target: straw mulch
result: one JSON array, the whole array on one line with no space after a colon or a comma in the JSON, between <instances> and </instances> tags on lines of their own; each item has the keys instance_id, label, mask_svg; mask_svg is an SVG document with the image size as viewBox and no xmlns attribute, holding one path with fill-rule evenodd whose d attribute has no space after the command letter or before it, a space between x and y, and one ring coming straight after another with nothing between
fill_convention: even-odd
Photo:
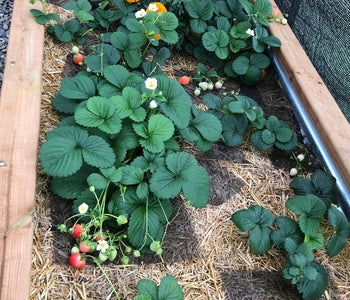
<instances>
[{"instance_id":1,"label":"straw mulch","mask_svg":"<svg viewBox=\"0 0 350 300\"><path fill-rule=\"evenodd\" d=\"M180 197L174 200L175 211L180 212L168 229L168 233L163 245L165 264L160 263L158 258L146 257L127 266L111 263L104 266L105 270L122 299L132 299L137 295L136 284L140 279L147 278L159 283L163 276L170 274L176 277L184 292L186 300L253 299L301 299L296 290L281 275L286 254L274 248L266 255L255 255L249 248L247 234L240 232L230 220L232 213L254 204L259 204L270 210L276 217L288 214L284 204L287 199L293 195L289 187L290 178L288 174L288 169L275 166L277 160L272 160L273 153L262 153L254 150L249 142L238 148L230 148L217 144L208 153L201 153L189 143L184 143L183 148L196 156L200 164L206 168L211 177L211 195L209 205L202 209L197 209L183 204L185 200ZM56 231L57 222L63 222L65 217L71 215L69 202L55 199L49 192L49 179L38 166L34 243L32 262L32 287L30 299L116 299L100 268L90 263L83 270L76 270L67 265L72 240ZM46 133L58 125L58 117L51 104L53 98L58 91L66 61L71 45L56 43L48 35L45 42L45 57L43 71L42 114L40 144L44 143ZM316 253L317 259L327 270L330 276L330 288L322 299L350 299L350 268L348 264L350 253L350 246L335 257L330 259L323 250ZM286 104L283 94L276 83L271 86L261 84L254 90L261 99L282 113ZM171 77L195 71L196 62L188 58L174 58L165 69ZM67 13L63 10L53 6L49 10L59 10L61 15ZM232 89L240 90L239 85L233 83ZM188 93L192 92L195 86L188 86Z\"/></svg>"}]
</instances>

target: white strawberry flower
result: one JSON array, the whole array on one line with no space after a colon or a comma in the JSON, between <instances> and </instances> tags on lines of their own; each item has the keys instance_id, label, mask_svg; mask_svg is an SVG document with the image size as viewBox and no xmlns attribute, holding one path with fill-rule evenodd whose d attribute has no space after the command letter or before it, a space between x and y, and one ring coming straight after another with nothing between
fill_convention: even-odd
<instances>
[{"instance_id":1,"label":"white strawberry flower","mask_svg":"<svg viewBox=\"0 0 350 300\"><path fill-rule=\"evenodd\" d=\"M80 214L84 214L87 213L89 206L85 203L81 203L83 204L79 205L78 210Z\"/></svg>"},{"instance_id":2,"label":"white strawberry flower","mask_svg":"<svg viewBox=\"0 0 350 300\"><path fill-rule=\"evenodd\" d=\"M155 78L147 78L146 82L145 80L145 85L147 89L154 90L157 88L157 79Z\"/></svg>"},{"instance_id":3,"label":"white strawberry flower","mask_svg":"<svg viewBox=\"0 0 350 300\"><path fill-rule=\"evenodd\" d=\"M248 30L247 28L246 34L253 36L255 35L254 30L249 28Z\"/></svg>"},{"instance_id":4,"label":"white strawberry flower","mask_svg":"<svg viewBox=\"0 0 350 300\"><path fill-rule=\"evenodd\" d=\"M105 240L99 240L97 245L96 248L97 251L101 251L102 253L106 251L109 247L108 242Z\"/></svg>"},{"instance_id":5,"label":"white strawberry flower","mask_svg":"<svg viewBox=\"0 0 350 300\"><path fill-rule=\"evenodd\" d=\"M151 11L156 12L158 9L157 5L154 3L150 3L148 7L149 11Z\"/></svg>"},{"instance_id":6,"label":"white strawberry flower","mask_svg":"<svg viewBox=\"0 0 350 300\"><path fill-rule=\"evenodd\" d=\"M147 13L144 9L142 9L140 10L135 13L135 17L137 18L141 18L145 16Z\"/></svg>"}]
</instances>

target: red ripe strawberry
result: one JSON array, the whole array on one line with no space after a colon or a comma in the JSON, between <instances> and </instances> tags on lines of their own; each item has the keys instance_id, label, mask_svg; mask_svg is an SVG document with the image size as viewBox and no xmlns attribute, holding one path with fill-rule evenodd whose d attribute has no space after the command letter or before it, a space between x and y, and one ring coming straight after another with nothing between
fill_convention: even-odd
<instances>
[{"instance_id":1,"label":"red ripe strawberry","mask_svg":"<svg viewBox=\"0 0 350 300\"><path fill-rule=\"evenodd\" d=\"M81 234L84 232L85 232L81 225L82 224L76 224L75 226L74 224L72 235L75 238L80 238Z\"/></svg>"},{"instance_id":2,"label":"red ripe strawberry","mask_svg":"<svg viewBox=\"0 0 350 300\"><path fill-rule=\"evenodd\" d=\"M79 249L82 253L86 253L91 251L92 248L91 247L87 242L81 242L79 245Z\"/></svg>"},{"instance_id":3,"label":"red ripe strawberry","mask_svg":"<svg viewBox=\"0 0 350 300\"><path fill-rule=\"evenodd\" d=\"M80 65L82 65L84 60L84 56L82 54L78 53L74 55L73 60L74 63Z\"/></svg>"},{"instance_id":4,"label":"red ripe strawberry","mask_svg":"<svg viewBox=\"0 0 350 300\"><path fill-rule=\"evenodd\" d=\"M86 263L85 258L79 253L74 253L70 256L69 260L69 264L73 267L79 269L80 269L84 267Z\"/></svg>"},{"instance_id":5,"label":"red ripe strawberry","mask_svg":"<svg viewBox=\"0 0 350 300\"><path fill-rule=\"evenodd\" d=\"M177 81L182 85L186 85L190 82L190 78L187 76L183 76Z\"/></svg>"},{"instance_id":6,"label":"red ripe strawberry","mask_svg":"<svg viewBox=\"0 0 350 300\"><path fill-rule=\"evenodd\" d=\"M266 72L263 68L262 73L262 79L264 79L266 75Z\"/></svg>"}]
</instances>

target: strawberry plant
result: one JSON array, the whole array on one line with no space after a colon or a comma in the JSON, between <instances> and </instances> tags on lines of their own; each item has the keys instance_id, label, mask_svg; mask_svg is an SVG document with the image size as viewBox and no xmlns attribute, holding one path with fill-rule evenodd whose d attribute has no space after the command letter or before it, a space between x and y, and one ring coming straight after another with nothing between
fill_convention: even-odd
<instances>
[{"instance_id":1,"label":"strawberry plant","mask_svg":"<svg viewBox=\"0 0 350 300\"><path fill-rule=\"evenodd\" d=\"M276 218L267 210L261 206L257 205L235 212L230 219L241 231L250 231L249 239L252 250L256 253L261 254L266 253L274 245L285 250L288 254L283 273L284 277L291 280L293 284L297 286L299 292L303 294L303 299L313 299L319 297L324 292L328 285L328 274L322 266L314 261L313 249L320 250L326 247L327 255L334 256L345 247L346 241L350 236L350 223L336 206L335 185L334 178L318 169L313 175L311 180L301 177L295 178L291 183L297 195L286 202L286 207L300 217L298 222L287 216L280 216ZM334 228L327 232L322 225L327 216L329 226ZM278 227L273 230L274 224Z\"/></svg>"},{"instance_id":2,"label":"strawberry plant","mask_svg":"<svg viewBox=\"0 0 350 300\"><path fill-rule=\"evenodd\" d=\"M216 67L223 74L233 77L239 77L246 85L252 85L260 81L263 77L263 70L268 67L270 63L270 59L263 53L267 46L276 47L280 47L281 43L277 37L269 36L267 31L264 27L268 26L272 13L272 6L268 0L259 0L252 4L246 0L226 1L195 0L185 2L184 7L189 17L182 22L188 22L189 26L196 35L189 35L186 49L200 60L206 61Z\"/></svg>"}]
</instances>

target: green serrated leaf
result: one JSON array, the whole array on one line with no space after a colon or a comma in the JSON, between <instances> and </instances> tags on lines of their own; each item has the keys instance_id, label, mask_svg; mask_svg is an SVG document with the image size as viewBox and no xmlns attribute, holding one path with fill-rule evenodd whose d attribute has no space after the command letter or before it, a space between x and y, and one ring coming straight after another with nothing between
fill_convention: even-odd
<instances>
[{"instance_id":1,"label":"green serrated leaf","mask_svg":"<svg viewBox=\"0 0 350 300\"><path fill-rule=\"evenodd\" d=\"M164 151L164 142L172 137L174 133L175 129L173 123L166 117L162 115L158 114L156 115L152 115L149 120L147 126L143 124L134 124L133 127L135 131L140 137L140 144L147 150L153 153L158 153Z\"/></svg>"},{"instance_id":2,"label":"green serrated leaf","mask_svg":"<svg viewBox=\"0 0 350 300\"><path fill-rule=\"evenodd\" d=\"M318 233L313 233L315 234L306 235L305 238L305 243L307 243L310 247L312 249L320 250L324 248L325 244L325 240L322 234Z\"/></svg>"},{"instance_id":3,"label":"green serrated leaf","mask_svg":"<svg viewBox=\"0 0 350 300\"><path fill-rule=\"evenodd\" d=\"M175 278L171 275L166 275L161 281L159 287L159 293L158 291L159 300L183 300L184 298L184 294L182 290L178 284Z\"/></svg>"},{"instance_id":4,"label":"green serrated leaf","mask_svg":"<svg viewBox=\"0 0 350 300\"><path fill-rule=\"evenodd\" d=\"M191 113L192 101L190 97L176 79L170 79L166 76L156 76L158 83L158 90L162 91L164 98L165 96L166 101L160 103L160 107L162 111L168 118L174 122L176 126L180 129L187 127L189 123L191 117Z\"/></svg>"},{"instance_id":5,"label":"green serrated leaf","mask_svg":"<svg viewBox=\"0 0 350 300\"><path fill-rule=\"evenodd\" d=\"M166 158L166 166L157 169L150 180L150 187L151 191L161 198L169 199L174 197L183 191L186 198L194 207L204 207L209 198L209 177L206 171L198 165L194 157L185 152L178 152L176 153L170 153Z\"/></svg>"},{"instance_id":6,"label":"green serrated leaf","mask_svg":"<svg viewBox=\"0 0 350 300\"><path fill-rule=\"evenodd\" d=\"M147 279L142 279L138 281L137 285L137 289L138 293L146 296L150 297L151 300L158 300L158 288L156 284L156 283L151 280Z\"/></svg>"},{"instance_id":7,"label":"green serrated leaf","mask_svg":"<svg viewBox=\"0 0 350 300\"><path fill-rule=\"evenodd\" d=\"M283 249L285 241L288 238L292 239L296 244L297 245L301 244L304 240L304 236L302 232L300 231L298 223L289 217L283 216L279 216L281 217L277 217L276 222L277 226L281 229L277 230L274 230L271 235L271 238L274 244L279 247Z\"/></svg>"},{"instance_id":8,"label":"green serrated leaf","mask_svg":"<svg viewBox=\"0 0 350 300\"><path fill-rule=\"evenodd\" d=\"M130 165L126 165L122 167L123 174L121 182L125 185L132 185L137 184L143 182L144 177L144 173L142 169Z\"/></svg>"},{"instance_id":9,"label":"green serrated leaf","mask_svg":"<svg viewBox=\"0 0 350 300\"><path fill-rule=\"evenodd\" d=\"M249 237L250 245L253 251L258 254L263 254L270 250L272 246L272 242L270 238L271 231L272 230L267 227L261 226L255 226L252 230Z\"/></svg>"},{"instance_id":10,"label":"green serrated leaf","mask_svg":"<svg viewBox=\"0 0 350 300\"><path fill-rule=\"evenodd\" d=\"M64 78L61 83L61 87L59 91L59 92L62 96L70 99L74 99L85 100L93 96L95 96L96 90L95 84L94 83L91 78L86 76L80 75L70 78Z\"/></svg>"}]
</instances>

